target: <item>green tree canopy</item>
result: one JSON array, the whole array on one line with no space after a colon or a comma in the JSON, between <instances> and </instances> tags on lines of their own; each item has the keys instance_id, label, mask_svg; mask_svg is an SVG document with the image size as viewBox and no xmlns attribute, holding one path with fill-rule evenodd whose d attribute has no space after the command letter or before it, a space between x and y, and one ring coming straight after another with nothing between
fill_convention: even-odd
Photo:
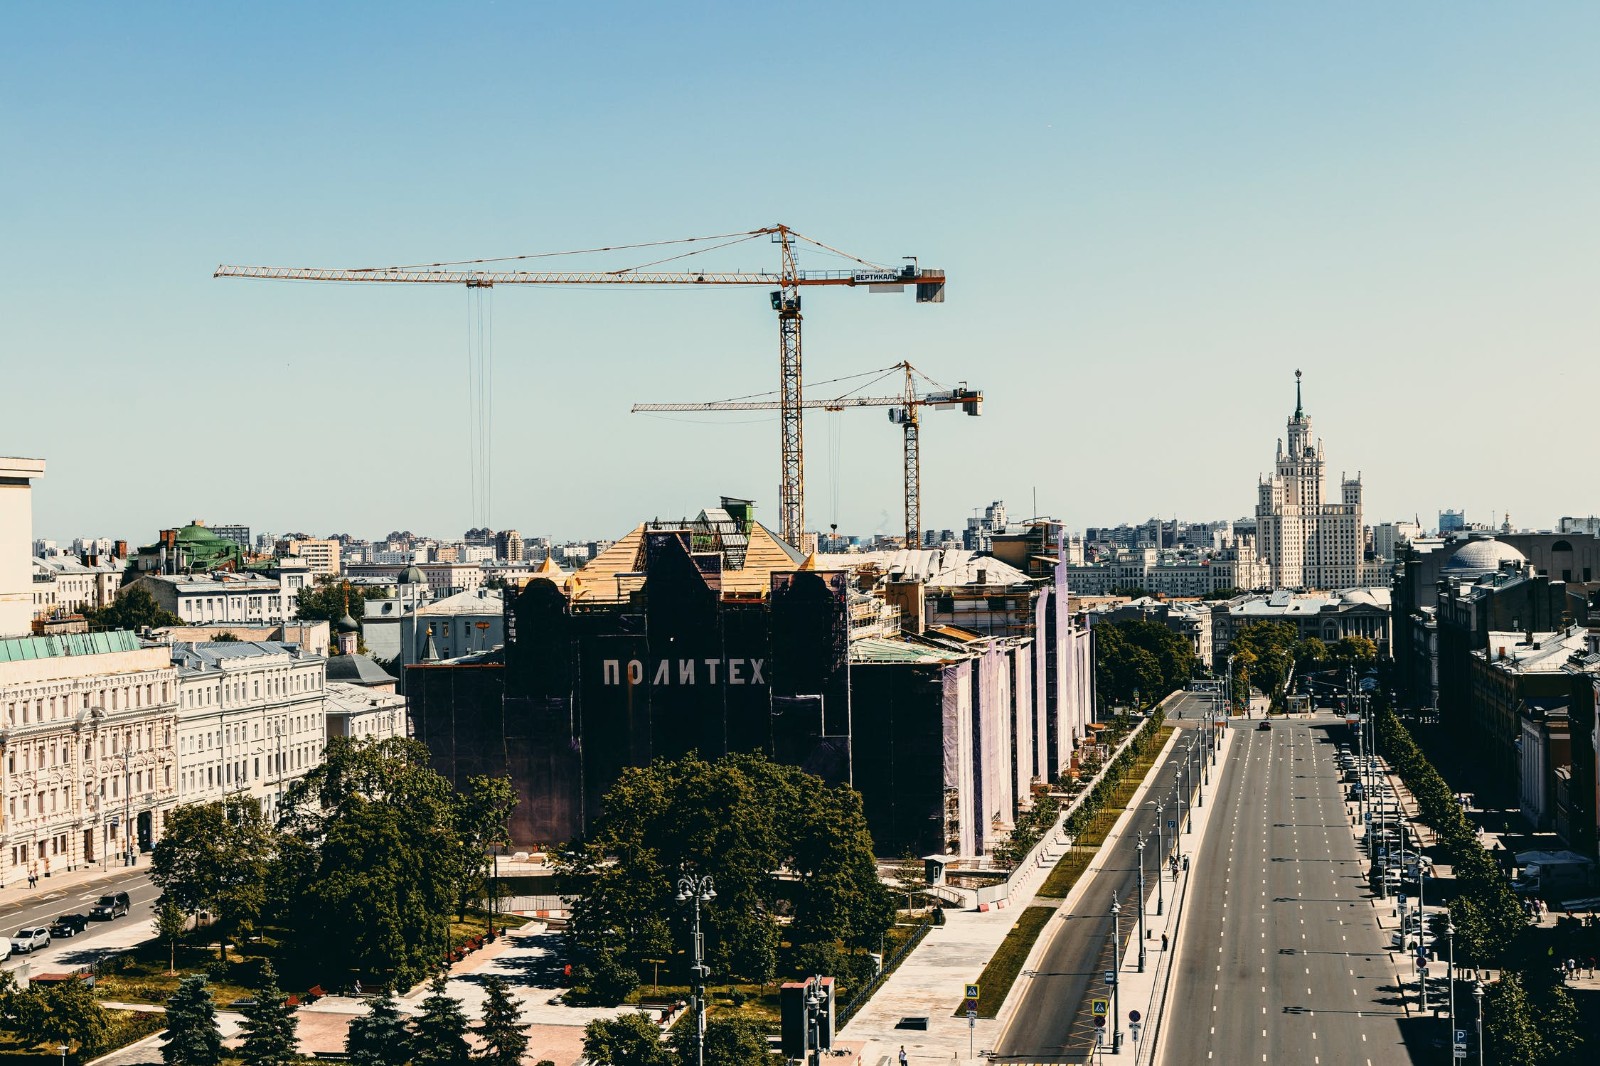
<instances>
[{"instance_id":1,"label":"green tree canopy","mask_svg":"<svg viewBox=\"0 0 1600 1066\"><path fill-rule=\"evenodd\" d=\"M202 975L195 974L184 977L168 1001L166 1015L167 1027L161 1050L163 1062L169 1066L221 1066L223 1049L213 998Z\"/></svg>"},{"instance_id":2,"label":"green tree canopy","mask_svg":"<svg viewBox=\"0 0 1600 1066\"><path fill-rule=\"evenodd\" d=\"M371 586L357 587L336 578L327 578L315 585L301 588L296 595L296 617L302 620L335 622L347 612L359 624L364 620L364 604L367 599L381 598L385 594L383 589Z\"/></svg>"},{"instance_id":3,"label":"green tree canopy","mask_svg":"<svg viewBox=\"0 0 1600 1066\"><path fill-rule=\"evenodd\" d=\"M764 1063L774 1064L782 1060L769 1050L767 1029L756 1019L736 1015L725 1017L711 1017L707 1022L704 1053L704 1066L759 1066ZM696 1066L695 1030L693 1026L680 1023L672 1032L672 1044L681 1062L689 1066Z\"/></svg>"},{"instance_id":4,"label":"green tree canopy","mask_svg":"<svg viewBox=\"0 0 1600 1066\"><path fill-rule=\"evenodd\" d=\"M1094 627L1096 646L1096 680L1100 691L1113 702L1132 704L1137 691L1140 709L1153 705L1169 693L1184 686L1194 672L1195 657L1189 641L1163 624L1142 619L1123 619L1099 624Z\"/></svg>"},{"instance_id":5,"label":"green tree canopy","mask_svg":"<svg viewBox=\"0 0 1600 1066\"><path fill-rule=\"evenodd\" d=\"M1271 621L1247 623L1236 632L1230 651L1235 655L1235 672L1240 681L1238 692L1246 694L1251 686L1267 694L1274 708L1282 709L1286 687L1295 663L1295 649L1300 642L1297 627L1290 623Z\"/></svg>"},{"instance_id":6,"label":"green tree canopy","mask_svg":"<svg viewBox=\"0 0 1600 1066\"><path fill-rule=\"evenodd\" d=\"M455 795L447 781L429 767L426 746L403 737L364 742L337 737L329 744L325 760L287 790L281 822L284 839L273 895L292 947L324 974L393 977L393 983L407 986L436 966L448 950L448 918L464 874Z\"/></svg>"},{"instance_id":7,"label":"green tree canopy","mask_svg":"<svg viewBox=\"0 0 1600 1066\"><path fill-rule=\"evenodd\" d=\"M1340 664L1359 665L1375 662L1377 655L1377 645L1369 638L1357 635L1349 635L1340 638L1329 647L1329 657Z\"/></svg>"},{"instance_id":8,"label":"green tree canopy","mask_svg":"<svg viewBox=\"0 0 1600 1066\"><path fill-rule=\"evenodd\" d=\"M690 907L677 900L677 880L685 871L712 876L717 898L700 908L709 964L720 975L766 982L775 974L783 931L797 956L825 946L860 961L893 920L893 899L877 876L859 794L846 787L831 788L814 776L755 754L735 754L711 764L694 755L625 771L607 795L589 842L567 862L567 870L586 882L567 932L575 955L590 973L607 974L619 967L637 972L647 958L669 958L682 972L689 963L679 952L689 941ZM792 915L786 930L780 930L779 914Z\"/></svg>"},{"instance_id":9,"label":"green tree canopy","mask_svg":"<svg viewBox=\"0 0 1600 1066\"><path fill-rule=\"evenodd\" d=\"M262 817L259 802L249 795L232 795L223 801L180 805L169 812L162 838L153 848L151 878L162 890L162 899L189 914L206 909L221 916L217 926L219 945L229 931L236 933L260 917L269 865L276 849L275 837Z\"/></svg>"},{"instance_id":10,"label":"green tree canopy","mask_svg":"<svg viewBox=\"0 0 1600 1066\"><path fill-rule=\"evenodd\" d=\"M110 603L103 607L82 611L84 618L92 629L101 630L119 629L136 631L146 627L155 628L184 625L182 620L176 615L160 607L146 586L136 584L126 588Z\"/></svg>"},{"instance_id":11,"label":"green tree canopy","mask_svg":"<svg viewBox=\"0 0 1600 1066\"><path fill-rule=\"evenodd\" d=\"M86 980L72 979L58 982L34 983L15 997L15 1011L19 1034L37 1044L59 1045L64 1043L73 1046L83 1055L91 1055L103 1049L111 1033L110 1018Z\"/></svg>"},{"instance_id":12,"label":"green tree canopy","mask_svg":"<svg viewBox=\"0 0 1600 1066\"><path fill-rule=\"evenodd\" d=\"M638 1012L630 1012L613 1019L597 1019L586 1026L583 1047L585 1057L598 1066L679 1066L676 1055L662 1042L660 1032L648 1016Z\"/></svg>"}]
</instances>

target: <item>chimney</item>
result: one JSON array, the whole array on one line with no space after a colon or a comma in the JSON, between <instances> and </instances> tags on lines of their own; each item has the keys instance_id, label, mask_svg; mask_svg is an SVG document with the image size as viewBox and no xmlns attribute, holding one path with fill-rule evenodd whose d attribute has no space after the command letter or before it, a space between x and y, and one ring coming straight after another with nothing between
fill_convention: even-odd
<instances>
[{"instance_id":1,"label":"chimney","mask_svg":"<svg viewBox=\"0 0 1600 1066\"><path fill-rule=\"evenodd\" d=\"M126 540L116 540L114 543L114 557L118 559L126 559L128 554L128 545Z\"/></svg>"}]
</instances>

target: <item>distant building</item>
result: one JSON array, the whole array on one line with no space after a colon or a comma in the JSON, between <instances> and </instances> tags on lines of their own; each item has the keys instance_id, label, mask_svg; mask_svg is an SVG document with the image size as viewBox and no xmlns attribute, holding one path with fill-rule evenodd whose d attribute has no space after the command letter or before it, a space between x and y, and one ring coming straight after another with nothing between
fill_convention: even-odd
<instances>
[{"instance_id":1,"label":"distant building","mask_svg":"<svg viewBox=\"0 0 1600 1066\"><path fill-rule=\"evenodd\" d=\"M310 571L315 577L338 577L342 572L342 544L336 539L294 539L286 543L286 553L304 558Z\"/></svg>"},{"instance_id":2,"label":"distant building","mask_svg":"<svg viewBox=\"0 0 1600 1066\"><path fill-rule=\"evenodd\" d=\"M299 590L312 584L308 570L297 560L265 571L168 574L148 573L133 580L128 587L138 586L147 589L160 607L176 615L185 625L212 625L234 623L259 626L280 624L294 617Z\"/></svg>"},{"instance_id":3,"label":"distant building","mask_svg":"<svg viewBox=\"0 0 1600 1066\"><path fill-rule=\"evenodd\" d=\"M218 536L197 519L185 527L162 530L156 543L139 548L129 560L124 572L126 582L144 574L188 574L240 570L244 563L244 550L236 543Z\"/></svg>"},{"instance_id":4,"label":"distant building","mask_svg":"<svg viewBox=\"0 0 1600 1066\"><path fill-rule=\"evenodd\" d=\"M524 547L523 540L519 532L515 530L504 530L497 533L495 537L495 558L508 562L521 562L524 556Z\"/></svg>"},{"instance_id":5,"label":"distant building","mask_svg":"<svg viewBox=\"0 0 1600 1066\"><path fill-rule=\"evenodd\" d=\"M1438 513L1438 532L1443 535L1453 532L1465 531L1467 527L1467 521L1464 512L1459 510L1448 510Z\"/></svg>"},{"instance_id":6,"label":"distant building","mask_svg":"<svg viewBox=\"0 0 1600 1066\"><path fill-rule=\"evenodd\" d=\"M341 737L364 742L407 736L406 702L403 696L366 687L339 682L329 682L326 715L328 740Z\"/></svg>"},{"instance_id":7,"label":"distant building","mask_svg":"<svg viewBox=\"0 0 1600 1066\"><path fill-rule=\"evenodd\" d=\"M236 524L224 524L209 526L212 533L222 539L231 541L246 551L250 551L252 547L251 531L249 526Z\"/></svg>"},{"instance_id":8,"label":"distant building","mask_svg":"<svg viewBox=\"0 0 1600 1066\"><path fill-rule=\"evenodd\" d=\"M1270 566L1271 586L1290 589L1327 589L1356 587L1365 583L1362 567L1365 547L1360 476L1341 480L1339 503L1324 502L1325 459L1322 444L1313 437L1311 419L1305 414L1300 395L1300 371L1296 371L1297 406L1287 425L1288 445L1280 438L1274 473L1259 482L1256 512L1258 549Z\"/></svg>"}]
</instances>

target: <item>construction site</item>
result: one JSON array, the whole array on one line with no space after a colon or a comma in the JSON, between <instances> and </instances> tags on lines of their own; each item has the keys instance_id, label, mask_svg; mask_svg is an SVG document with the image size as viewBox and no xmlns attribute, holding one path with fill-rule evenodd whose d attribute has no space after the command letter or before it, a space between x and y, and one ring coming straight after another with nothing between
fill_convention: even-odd
<instances>
[{"instance_id":1,"label":"construction site","mask_svg":"<svg viewBox=\"0 0 1600 1066\"><path fill-rule=\"evenodd\" d=\"M412 733L429 746L436 768L458 785L477 774L509 774L520 798L511 829L517 845L581 840L621 771L656 758L755 750L861 792L879 854L938 854L960 864L982 867L1041 788L1071 772L1094 709L1090 629L1069 611L1060 523L1035 520L1025 568L969 552L921 549L924 414L941 410L980 416L985 394L965 382L943 384L903 358L889 366L816 383L805 396L802 373L802 293L816 285L912 295L919 304L944 302L946 275L909 258L897 268L856 257L781 225L710 237L593 249L569 255L649 249L650 261L615 270L529 271L511 259L352 269L219 266L217 277L345 283L462 285L468 291L474 512L487 526L494 493L492 291L505 285L765 287L778 327L778 389L711 401L639 402L634 412L778 412L777 528L759 522L756 502L729 496L685 518L642 520L575 573L536 576L506 598L503 646L461 658L421 661L406 670ZM901 436L903 550L864 556L821 554L805 513L805 413L881 409ZM775 270L661 269L759 239L775 246ZM844 261L847 269L801 270L796 259L800 246ZM952 614L956 601L986 605L983 613Z\"/></svg>"}]
</instances>

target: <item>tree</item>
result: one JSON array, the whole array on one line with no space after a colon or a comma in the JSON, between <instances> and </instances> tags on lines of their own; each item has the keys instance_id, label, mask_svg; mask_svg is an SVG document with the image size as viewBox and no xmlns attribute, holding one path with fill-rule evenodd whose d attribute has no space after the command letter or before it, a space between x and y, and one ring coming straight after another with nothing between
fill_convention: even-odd
<instances>
[{"instance_id":1,"label":"tree","mask_svg":"<svg viewBox=\"0 0 1600 1066\"><path fill-rule=\"evenodd\" d=\"M169 943L169 974L175 973L175 954L178 941L186 930L188 925L189 915L184 908L172 900L163 898L157 901L156 931L159 939Z\"/></svg>"},{"instance_id":2,"label":"tree","mask_svg":"<svg viewBox=\"0 0 1600 1066\"><path fill-rule=\"evenodd\" d=\"M1268 695L1273 707L1281 709L1284 701L1285 689L1295 662L1294 650L1299 641L1297 628L1292 623L1265 621L1248 624L1240 628L1230 647L1236 655L1235 663L1240 680L1240 690L1246 692L1251 684Z\"/></svg>"},{"instance_id":3,"label":"tree","mask_svg":"<svg viewBox=\"0 0 1600 1066\"><path fill-rule=\"evenodd\" d=\"M92 1054L103 1048L111 1032L110 1018L86 980L73 979L45 984L35 983L17 995L15 1008L19 1034L35 1043L75 1045L80 1053Z\"/></svg>"},{"instance_id":4,"label":"tree","mask_svg":"<svg viewBox=\"0 0 1600 1066\"><path fill-rule=\"evenodd\" d=\"M397 1001L391 991L385 990L382 996L373 1001L367 1014L353 1018L347 1032L346 1050L355 1066L399 1066L409 1061L412 1055L412 1038L405 1019L400 1014Z\"/></svg>"},{"instance_id":5,"label":"tree","mask_svg":"<svg viewBox=\"0 0 1600 1066\"><path fill-rule=\"evenodd\" d=\"M1168 693L1183 686L1193 674L1195 662L1193 649L1188 640L1161 623L1135 618L1100 623L1096 628L1097 681L1108 696L1117 702L1134 703L1133 694L1138 691L1141 709L1158 701Z\"/></svg>"},{"instance_id":6,"label":"tree","mask_svg":"<svg viewBox=\"0 0 1600 1066\"><path fill-rule=\"evenodd\" d=\"M429 995L421 1001L421 1013L413 1020L413 1066L466 1066L472 1060L466 1039L467 1023L460 1001L448 995L445 977L441 974L431 979Z\"/></svg>"},{"instance_id":7,"label":"tree","mask_svg":"<svg viewBox=\"0 0 1600 1066\"><path fill-rule=\"evenodd\" d=\"M275 838L262 817L259 802L249 795L233 795L222 801L180 805L169 812L162 838L153 848L151 878L162 890L162 900L191 913L206 909L218 914L219 956L228 931L237 932L261 915L270 862L275 849Z\"/></svg>"},{"instance_id":8,"label":"tree","mask_svg":"<svg viewBox=\"0 0 1600 1066\"><path fill-rule=\"evenodd\" d=\"M296 597L296 616L302 620L335 622L347 612L358 624L364 620L364 604L367 599L382 598L384 590L373 586L353 587L346 581L330 578L314 586L300 588Z\"/></svg>"},{"instance_id":9,"label":"tree","mask_svg":"<svg viewBox=\"0 0 1600 1066\"><path fill-rule=\"evenodd\" d=\"M221 1066L223 1047L213 999L202 975L185 976L167 1003L166 1019L168 1027L162 1043L162 1061L169 1066Z\"/></svg>"},{"instance_id":10,"label":"tree","mask_svg":"<svg viewBox=\"0 0 1600 1066\"><path fill-rule=\"evenodd\" d=\"M847 787L832 788L796 767L775 763L758 754L740 753L709 763L695 755L625 771L604 799L602 811L586 845L565 862L566 871L583 880L586 889L575 902L568 936L573 955L583 968L574 990L602 1002L602 977L636 975L647 959L670 958L685 964L678 946L688 943L691 909L676 899L678 877L687 870L713 877L717 898L699 908L709 964L715 972L765 983L776 973L781 939L780 912L793 913L786 934L796 952L826 943L861 961L893 921L893 897L877 876L859 794Z\"/></svg>"},{"instance_id":11,"label":"tree","mask_svg":"<svg viewBox=\"0 0 1600 1066\"><path fill-rule=\"evenodd\" d=\"M583 1047L585 1057L599 1066L677 1066L676 1057L662 1041L660 1033L653 1021L644 1013L634 1012L621 1015L614 1019L597 1019L586 1026Z\"/></svg>"},{"instance_id":12,"label":"tree","mask_svg":"<svg viewBox=\"0 0 1600 1066\"><path fill-rule=\"evenodd\" d=\"M1377 646L1371 639L1357 635L1349 635L1340 638L1329 647L1330 658L1341 664L1357 665L1375 662L1377 655Z\"/></svg>"},{"instance_id":13,"label":"tree","mask_svg":"<svg viewBox=\"0 0 1600 1066\"><path fill-rule=\"evenodd\" d=\"M774 1063L778 1061L770 1050L766 1028L754 1019L740 1016L708 1018L705 1037L704 1066L755 1066L762 1063ZM691 1065L695 1064L696 1036L693 1026L680 1024L673 1029L672 1039L674 1047L683 1062Z\"/></svg>"},{"instance_id":14,"label":"tree","mask_svg":"<svg viewBox=\"0 0 1600 1066\"><path fill-rule=\"evenodd\" d=\"M244 1038L238 1052L244 1066L292 1066L297 1060L296 1019L293 1008L287 1004L287 998L278 987L276 974L270 963L263 963L260 983L251 1002L244 1007L242 1027Z\"/></svg>"},{"instance_id":15,"label":"tree","mask_svg":"<svg viewBox=\"0 0 1600 1066\"><path fill-rule=\"evenodd\" d=\"M1319 638L1313 636L1302 639L1295 644L1293 652L1295 662L1298 669L1304 670L1327 660L1329 656L1329 650L1327 644Z\"/></svg>"},{"instance_id":16,"label":"tree","mask_svg":"<svg viewBox=\"0 0 1600 1066\"><path fill-rule=\"evenodd\" d=\"M482 1023L479 1033L484 1045L483 1053L475 1060L495 1066L520 1066L529 1041L520 1006L510 994L507 984L502 977L491 975L484 980L485 998Z\"/></svg>"},{"instance_id":17,"label":"tree","mask_svg":"<svg viewBox=\"0 0 1600 1066\"><path fill-rule=\"evenodd\" d=\"M182 619L159 606L151 592L144 585L134 584L121 592L110 604L98 609L85 610L83 614L90 627L96 630L139 630L183 625Z\"/></svg>"},{"instance_id":18,"label":"tree","mask_svg":"<svg viewBox=\"0 0 1600 1066\"><path fill-rule=\"evenodd\" d=\"M1484 1043L1488 1058L1499 1066L1544 1066L1545 1061L1540 1034L1520 974L1514 971L1503 971L1500 980L1487 985L1482 1003Z\"/></svg>"},{"instance_id":19,"label":"tree","mask_svg":"<svg viewBox=\"0 0 1600 1066\"><path fill-rule=\"evenodd\" d=\"M283 803L283 860L275 866L279 882L273 892L280 920L296 953L325 974L393 973L396 984L407 986L428 973L449 950L449 918L462 876L462 846L456 822L455 798L448 782L428 766L429 752L420 742L399 737L367 742L336 737L329 745L323 763L289 788Z\"/></svg>"},{"instance_id":20,"label":"tree","mask_svg":"<svg viewBox=\"0 0 1600 1066\"><path fill-rule=\"evenodd\" d=\"M467 906L484 886L491 861L491 849L509 844L509 819L518 801L509 777L477 775L468 780L467 789L455 796L455 815L456 831L462 845L461 878L458 885L457 906L458 919L464 919Z\"/></svg>"}]
</instances>

